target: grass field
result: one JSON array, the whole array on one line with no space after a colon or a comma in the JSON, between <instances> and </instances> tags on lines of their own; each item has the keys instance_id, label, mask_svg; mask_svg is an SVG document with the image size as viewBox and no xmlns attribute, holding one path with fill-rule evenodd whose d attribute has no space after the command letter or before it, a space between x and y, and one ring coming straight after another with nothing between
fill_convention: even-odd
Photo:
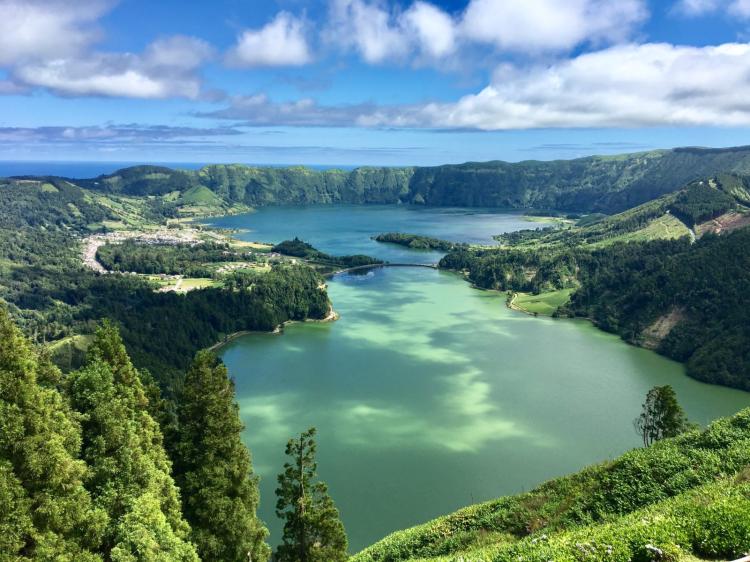
<instances>
[{"instance_id":1,"label":"grass field","mask_svg":"<svg viewBox=\"0 0 750 562\"><path fill-rule=\"evenodd\" d=\"M196 186L185 191L179 200L182 204L189 205L197 205L220 206L223 204L221 199L209 189L203 186Z\"/></svg>"},{"instance_id":2,"label":"grass field","mask_svg":"<svg viewBox=\"0 0 750 562\"><path fill-rule=\"evenodd\" d=\"M273 246L272 244L246 241L231 238L229 243L233 248L242 249L252 249L265 252L270 252Z\"/></svg>"},{"instance_id":3,"label":"grass field","mask_svg":"<svg viewBox=\"0 0 750 562\"><path fill-rule=\"evenodd\" d=\"M56 351L65 346L72 346L76 348L84 350L87 349L94 337L90 335L73 335L50 343L48 347L50 351Z\"/></svg>"},{"instance_id":4,"label":"grass field","mask_svg":"<svg viewBox=\"0 0 750 562\"><path fill-rule=\"evenodd\" d=\"M568 302L575 289L570 288L560 290L542 293L537 295L526 293L517 293L512 302L513 307L531 314L551 315L562 305Z\"/></svg>"},{"instance_id":5,"label":"grass field","mask_svg":"<svg viewBox=\"0 0 750 562\"><path fill-rule=\"evenodd\" d=\"M222 284L218 281L213 279L205 278L184 278L178 290L180 292L187 292L193 290L211 287L216 287Z\"/></svg>"},{"instance_id":6,"label":"grass field","mask_svg":"<svg viewBox=\"0 0 750 562\"><path fill-rule=\"evenodd\" d=\"M524 215L523 214L522 219L528 222L541 223L548 223L560 227L566 226L570 226L574 225L576 221L564 217L550 216Z\"/></svg>"}]
</instances>

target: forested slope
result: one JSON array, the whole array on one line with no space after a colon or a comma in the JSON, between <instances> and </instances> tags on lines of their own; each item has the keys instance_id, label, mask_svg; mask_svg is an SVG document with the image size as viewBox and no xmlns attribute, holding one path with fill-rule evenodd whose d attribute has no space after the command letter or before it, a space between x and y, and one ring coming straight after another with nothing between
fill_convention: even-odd
<instances>
[{"instance_id":1,"label":"forested slope","mask_svg":"<svg viewBox=\"0 0 750 562\"><path fill-rule=\"evenodd\" d=\"M266 561L270 553L265 526L256 516L259 495L248 452L239 438L242 428L232 386L224 367L211 355L200 354L190 368L175 416L169 417L147 373L135 369L115 328L109 323L97 330L84 367L65 376L49 362L49 358L19 333L4 308L0 307L0 503L0 560L26 562L47 560L85 562L124 561L217 562Z\"/></svg>"},{"instance_id":2,"label":"forested slope","mask_svg":"<svg viewBox=\"0 0 750 562\"><path fill-rule=\"evenodd\" d=\"M589 317L601 328L619 334L629 342L650 347L674 359L686 362L688 375L703 381L750 390L750 357L747 344L750 339L750 312L741 304L750 290L750 228L728 229L719 235L709 232L692 244L688 226L730 214L748 222L749 214L730 193L741 179L733 175L735 182L710 180L694 183L679 191L594 223L565 230L524 231L501 236L501 248L483 249L462 248L448 253L440 262L441 267L465 272L468 280L480 287L513 292L542 293L564 289L573 290L570 302L559 309L556 314Z\"/></svg>"},{"instance_id":3,"label":"forested slope","mask_svg":"<svg viewBox=\"0 0 750 562\"><path fill-rule=\"evenodd\" d=\"M228 204L255 206L278 204L385 203L412 203L439 206L480 206L523 209L534 208L609 213L621 211L678 189L692 180L722 174L750 174L750 147L726 149L687 148L605 157L596 156L572 160L470 163L432 167L400 168L360 168L350 171L337 170L317 171L302 167L276 168L235 165L210 165L196 171L179 170L150 166L130 168L97 178L72 180L76 185L103 192L142 196L147 195L164 196L173 192L184 193L199 187L206 187Z\"/></svg>"},{"instance_id":4,"label":"forested slope","mask_svg":"<svg viewBox=\"0 0 750 562\"><path fill-rule=\"evenodd\" d=\"M97 275L81 265L80 237L102 227L102 221L122 218L109 207L115 200L100 201L95 193L59 179L43 180L0 181L0 297L25 332L41 343L81 333L91 333L98 322L107 317L117 323L129 352L138 367L148 368L167 391L171 392L197 350L215 344L233 332L248 330L270 331L285 321L325 317L331 307L320 276L310 268L279 266L241 289L210 288L185 294L157 293L151 284L135 276ZM147 200L140 210L154 220L162 218L159 205ZM78 358L71 357L66 367L75 366Z\"/></svg>"}]
</instances>

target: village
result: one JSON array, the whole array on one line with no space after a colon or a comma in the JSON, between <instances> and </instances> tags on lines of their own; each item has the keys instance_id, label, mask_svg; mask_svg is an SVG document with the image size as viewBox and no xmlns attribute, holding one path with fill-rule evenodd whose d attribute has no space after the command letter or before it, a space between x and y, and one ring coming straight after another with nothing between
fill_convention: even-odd
<instances>
[{"instance_id":1,"label":"village","mask_svg":"<svg viewBox=\"0 0 750 562\"><path fill-rule=\"evenodd\" d=\"M217 278L188 278L181 274L152 274L146 275L136 272L110 271L97 258L98 251L104 246L121 244L128 240L138 244L156 246L178 246L182 245L193 247L209 242L228 244L237 251L224 251L225 256L231 254L237 257L237 261L228 261L217 266L215 273L216 277L227 275L234 272L250 270L260 272L270 269L271 264L286 261L297 263L295 259L289 260L280 254L270 251L271 246L266 244L241 241L212 230L189 227L163 228L152 231L116 231L91 235L82 240L82 262L84 266L100 274L142 275L157 283L159 292L171 292L184 293L197 289L221 285Z\"/></svg>"}]
</instances>

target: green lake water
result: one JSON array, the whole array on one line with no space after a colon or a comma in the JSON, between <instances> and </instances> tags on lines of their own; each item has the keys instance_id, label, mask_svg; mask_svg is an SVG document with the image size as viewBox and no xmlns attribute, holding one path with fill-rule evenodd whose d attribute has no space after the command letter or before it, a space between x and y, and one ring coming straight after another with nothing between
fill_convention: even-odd
<instances>
[{"instance_id":1,"label":"green lake water","mask_svg":"<svg viewBox=\"0 0 750 562\"><path fill-rule=\"evenodd\" d=\"M649 387L671 383L691 419L702 424L750 405L750 394L697 382L685 376L683 366L595 329L589 322L535 318L507 309L504 295L475 290L455 274L420 268L379 269L362 276L341 275L329 282L329 294L342 319L329 324L307 323L287 326L282 335L260 334L240 338L222 349L222 356L236 382L237 395L255 468L261 477L261 515L272 530L272 545L278 542L280 526L274 515L275 477L283 463L285 440L314 424L319 430L319 472L340 509L354 552L393 530L416 524L471 503L529 489L547 479L617 455L640 444L631 424ZM491 234L531 226L517 216L494 213L383 207L332 207L299 209L265 209L253 214L216 220L218 226L250 229L243 237L254 240L279 240L297 235L325 251L341 254L365 251L391 261L434 261L438 256L373 243L368 237L383 231L398 230L449 238L489 242Z\"/></svg>"}]
</instances>

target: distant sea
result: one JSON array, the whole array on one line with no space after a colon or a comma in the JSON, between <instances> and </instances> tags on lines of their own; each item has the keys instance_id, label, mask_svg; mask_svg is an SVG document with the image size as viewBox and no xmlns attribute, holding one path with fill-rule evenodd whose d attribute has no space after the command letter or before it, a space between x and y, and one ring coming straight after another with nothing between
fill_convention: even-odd
<instances>
[{"instance_id":1,"label":"distant sea","mask_svg":"<svg viewBox=\"0 0 750 562\"><path fill-rule=\"evenodd\" d=\"M133 162L86 162L64 161L0 161L0 177L28 175L49 175L73 178L89 178L104 174L108 174L126 167L145 164L156 165L180 169L198 169L207 163ZM317 170L338 169L352 169L356 166L306 165L305 166ZM286 167L294 164L247 164L266 167Z\"/></svg>"}]
</instances>

